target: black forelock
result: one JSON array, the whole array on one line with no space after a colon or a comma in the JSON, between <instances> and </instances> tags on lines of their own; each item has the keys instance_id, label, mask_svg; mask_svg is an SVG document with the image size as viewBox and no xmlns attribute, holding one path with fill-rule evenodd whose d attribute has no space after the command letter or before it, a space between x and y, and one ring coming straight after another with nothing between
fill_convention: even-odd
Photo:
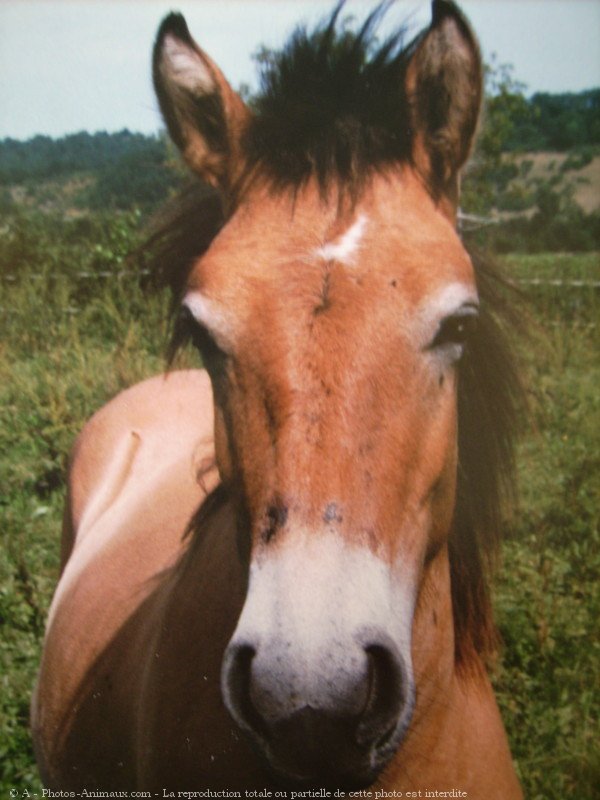
<instances>
[{"instance_id":1,"label":"black forelock","mask_svg":"<svg viewBox=\"0 0 600 800\"><path fill-rule=\"evenodd\" d=\"M407 65L415 44L404 45L406 28L402 27L379 42L376 33L379 22L392 3L386 0L371 13L357 32L352 32L338 19L345 4L342 0L329 19L310 32L304 26L297 29L284 49L269 59L263 69L259 94L252 102L254 114L245 135L243 146L249 169L266 174L275 186L300 186L314 175L322 188L333 178L345 187L359 185L372 170L391 163L410 160L411 136L405 78Z\"/></svg>"}]
</instances>

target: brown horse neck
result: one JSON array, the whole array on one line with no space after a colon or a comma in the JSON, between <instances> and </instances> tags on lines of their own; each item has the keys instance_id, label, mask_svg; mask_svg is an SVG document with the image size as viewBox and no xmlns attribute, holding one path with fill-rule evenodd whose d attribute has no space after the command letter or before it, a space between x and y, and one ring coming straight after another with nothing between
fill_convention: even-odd
<instances>
[{"instance_id":1,"label":"brown horse neck","mask_svg":"<svg viewBox=\"0 0 600 800\"><path fill-rule=\"evenodd\" d=\"M504 729L493 691L482 660L478 655L473 655L471 663L458 667L456 663L448 551L444 547L425 568L413 626L413 654L416 686L416 707L410 730L397 755L378 782L378 786L400 788L407 792L416 786L427 786L433 791L461 790L468 793L465 797L493 800L518 800L523 795L515 774Z\"/></svg>"}]
</instances>

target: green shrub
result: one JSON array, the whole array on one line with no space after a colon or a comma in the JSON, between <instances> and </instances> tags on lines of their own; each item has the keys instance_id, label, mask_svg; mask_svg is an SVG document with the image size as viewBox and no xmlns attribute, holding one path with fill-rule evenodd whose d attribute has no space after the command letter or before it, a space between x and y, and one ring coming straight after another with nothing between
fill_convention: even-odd
<instances>
[{"instance_id":1,"label":"green shrub","mask_svg":"<svg viewBox=\"0 0 600 800\"><path fill-rule=\"evenodd\" d=\"M572 170L578 170L583 168L591 163L596 153L596 148L590 145L585 146L581 146L569 154L561 166L561 171L564 172Z\"/></svg>"},{"instance_id":2,"label":"green shrub","mask_svg":"<svg viewBox=\"0 0 600 800\"><path fill-rule=\"evenodd\" d=\"M503 192L497 197L497 208L501 211L509 211L516 212L526 210L533 207L536 202L535 193L521 183L513 183Z\"/></svg>"}]
</instances>

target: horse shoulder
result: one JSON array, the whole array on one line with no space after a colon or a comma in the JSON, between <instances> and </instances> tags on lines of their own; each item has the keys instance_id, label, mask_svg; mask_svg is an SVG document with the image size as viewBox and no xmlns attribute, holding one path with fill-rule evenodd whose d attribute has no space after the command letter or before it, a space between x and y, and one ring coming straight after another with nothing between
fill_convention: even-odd
<instances>
[{"instance_id":1,"label":"horse shoulder","mask_svg":"<svg viewBox=\"0 0 600 800\"><path fill-rule=\"evenodd\" d=\"M209 381L204 371L184 371L151 378L124 391L106 405L87 423L75 444L68 481L68 498L63 531L63 570L49 613L49 628L63 606L76 607L78 617L94 614L94 605L117 602L108 624L109 630L139 603L153 577L170 567L183 552L185 530L190 519L208 492L218 481L214 460L212 399ZM74 606L71 601L74 591L89 598L89 604L80 600ZM69 614L69 629L76 623Z\"/></svg>"},{"instance_id":2,"label":"horse shoulder","mask_svg":"<svg viewBox=\"0 0 600 800\"><path fill-rule=\"evenodd\" d=\"M187 370L152 377L122 392L100 409L87 423L76 440L71 457L63 534L62 561L63 570L73 550L94 530L99 519L118 502L137 494L148 504L153 500L144 489L174 470L183 472L181 492L190 487L197 493L190 514L203 493L200 479L204 471L209 472L214 460L212 394L207 374L202 370ZM173 503L180 503L182 498L174 498Z\"/></svg>"},{"instance_id":3,"label":"horse shoulder","mask_svg":"<svg viewBox=\"0 0 600 800\"><path fill-rule=\"evenodd\" d=\"M213 464L213 417L210 384L204 371L187 371L151 378L119 394L87 422L74 447L69 476L69 492L63 537L63 571L49 611L42 665L32 707L32 725L39 762L50 784L64 780L63 766L73 758L73 742L85 740L88 730L98 726L98 714L106 716L118 709L114 730L131 716L132 689L122 677L140 673L129 662L146 634L148 612L144 605L168 569L177 561L186 546L184 535L189 519L218 479ZM100 674L110 675L115 687L110 693L97 683ZM112 762L112 750L123 744L116 734L113 743L106 742L106 760ZM87 703L86 698L101 696L107 700ZM72 708L82 707L77 719L73 717Z\"/></svg>"}]
</instances>

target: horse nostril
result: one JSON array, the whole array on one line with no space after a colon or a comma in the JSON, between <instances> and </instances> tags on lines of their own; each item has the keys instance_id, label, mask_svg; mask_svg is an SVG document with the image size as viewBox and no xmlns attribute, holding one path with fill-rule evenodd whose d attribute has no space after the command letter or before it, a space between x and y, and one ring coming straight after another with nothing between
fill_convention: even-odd
<instances>
[{"instance_id":1,"label":"horse nostril","mask_svg":"<svg viewBox=\"0 0 600 800\"><path fill-rule=\"evenodd\" d=\"M384 746L396 729L400 711L405 699L404 679L401 661L398 655L390 649L382 645L370 645L365 648L368 661L368 677L369 685L368 698L362 718L357 730L356 739L359 744L374 742L380 747Z\"/></svg>"},{"instance_id":2,"label":"horse nostril","mask_svg":"<svg viewBox=\"0 0 600 800\"><path fill-rule=\"evenodd\" d=\"M225 653L222 672L222 693L225 704L236 724L248 735L275 773L317 783L335 774L342 780L371 781L395 750L412 713L410 675L394 642L381 633L364 630L344 641L345 647L332 647L324 653L315 651L313 660L306 658L304 651L294 650L287 639L263 641L245 636L231 642Z\"/></svg>"},{"instance_id":3,"label":"horse nostril","mask_svg":"<svg viewBox=\"0 0 600 800\"><path fill-rule=\"evenodd\" d=\"M257 651L250 645L245 644L231 646L226 653L223 665L222 676L222 690L225 703L239 727L267 739L268 729L263 719L253 704L250 692L251 678L251 665Z\"/></svg>"}]
</instances>

